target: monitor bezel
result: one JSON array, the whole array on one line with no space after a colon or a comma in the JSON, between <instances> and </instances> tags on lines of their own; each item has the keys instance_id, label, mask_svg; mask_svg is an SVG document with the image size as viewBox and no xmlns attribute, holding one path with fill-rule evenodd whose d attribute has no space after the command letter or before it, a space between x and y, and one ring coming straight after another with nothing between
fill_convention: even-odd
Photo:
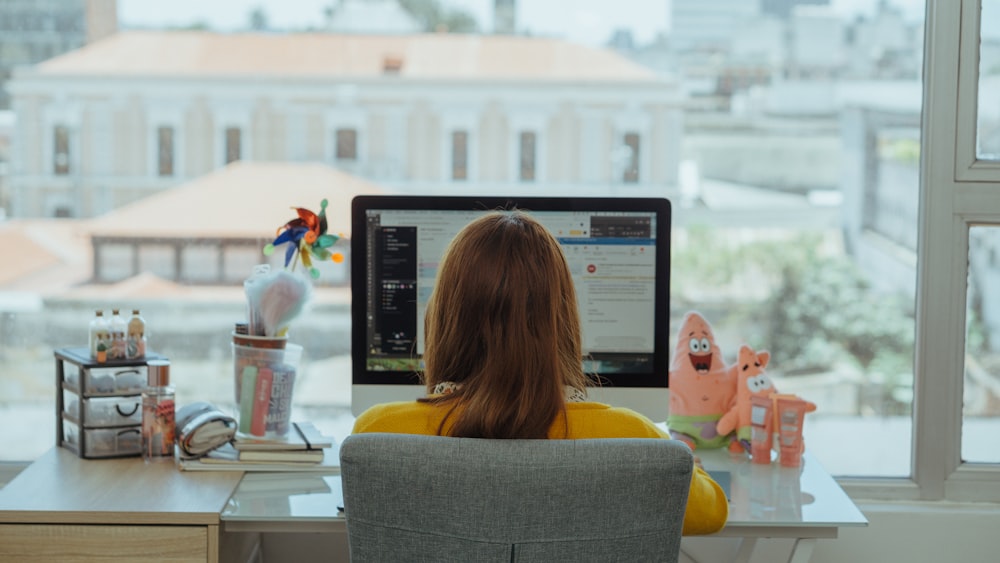
<instances>
[{"instance_id":1,"label":"monitor bezel","mask_svg":"<svg viewBox=\"0 0 1000 563\"><path fill-rule=\"evenodd\" d=\"M669 388L670 263L672 206L668 199L655 197L600 197L466 196L412 195L360 195L352 199L351 264L352 324L351 333L352 385L421 385L419 375L411 371L368 371L367 366L365 271L367 240L367 211L374 209L407 210L471 210L480 211L520 209L530 213L534 211L561 211L656 212L656 253L655 270L656 284L654 291L657 302L654 319L654 335L653 368L651 372L622 372L600 375L599 386L629 388Z\"/></svg>"}]
</instances>

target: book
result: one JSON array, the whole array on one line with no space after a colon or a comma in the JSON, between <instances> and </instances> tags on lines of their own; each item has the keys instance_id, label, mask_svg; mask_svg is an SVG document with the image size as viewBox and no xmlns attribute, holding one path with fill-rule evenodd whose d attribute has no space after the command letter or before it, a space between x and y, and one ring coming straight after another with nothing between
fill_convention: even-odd
<instances>
[{"instance_id":1,"label":"book","mask_svg":"<svg viewBox=\"0 0 1000 563\"><path fill-rule=\"evenodd\" d=\"M323 461L325 454L325 450L321 449L306 449L302 450L245 450L237 452L237 458L241 461L291 462L304 463L315 463Z\"/></svg>"},{"instance_id":2,"label":"book","mask_svg":"<svg viewBox=\"0 0 1000 563\"><path fill-rule=\"evenodd\" d=\"M254 395L254 402L252 408L252 419L250 425L251 434L258 435L264 435L266 431L266 422L270 405L270 401L273 381L273 373L271 369L267 368L259 368L255 384L256 388Z\"/></svg>"},{"instance_id":3,"label":"book","mask_svg":"<svg viewBox=\"0 0 1000 563\"><path fill-rule=\"evenodd\" d=\"M240 483L238 491L241 496L249 494L259 494L263 495L276 493L297 494L320 493L328 493L332 490L322 474L307 473L291 478L284 473L258 472L245 475Z\"/></svg>"},{"instance_id":4,"label":"book","mask_svg":"<svg viewBox=\"0 0 1000 563\"><path fill-rule=\"evenodd\" d=\"M268 439L237 436L233 442L233 447L239 451L277 451L300 450L316 450L333 447L335 442L333 438L322 434L311 422L293 422L292 427L287 436L280 439Z\"/></svg>"},{"instance_id":5,"label":"book","mask_svg":"<svg viewBox=\"0 0 1000 563\"><path fill-rule=\"evenodd\" d=\"M247 461L239 459L238 453L229 443L199 458L193 459L177 459L177 466L182 471L231 471L254 472L311 472L329 474L339 474L340 470L338 449L330 448L322 449L323 459L318 462Z\"/></svg>"}]
</instances>

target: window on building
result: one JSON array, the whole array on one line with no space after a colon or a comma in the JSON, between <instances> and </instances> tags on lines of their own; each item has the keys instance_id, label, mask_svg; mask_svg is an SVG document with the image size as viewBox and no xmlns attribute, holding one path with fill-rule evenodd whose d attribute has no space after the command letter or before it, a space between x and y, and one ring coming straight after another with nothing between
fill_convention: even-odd
<instances>
[{"instance_id":1,"label":"window on building","mask_svg":"<svg viewBox=\"0 0 1000 563\"><path fill-rule=\"evenodd\" d=\"M352 161L357 160L358 156L357 151L357 130L350 128L337 129L335 133L335 152L336 160L341 161L348 160Z\"/></svg>"},{"instance_id":2,"label":"window on building","mask_svg":"<svg viewBox=\"0 0 1000 563\"><path fill-rule=\"evenodd\" d=\"M519 135L519 179L522 181L534 181L536 178L536 133L531 131L522 131Z\"/></svg>"},{"instance_id":3,"label":"window on building","mask_svg":"<svg viewBox=\"0 0 1000 563\"><path fill-rule=\"evenodd\" d=\"M623 138L623 148L624 160L621 180L624 183L637 183L639 180L639 161L640 139L638 133L626 133Z\"/></svg>"},{"instance_id":4,"label":"window on building","mask_svg":"<svg viewBox=\"0 0 1000 563\"><path fill-rule=\"evenodd\" d=\"M227 127L225 130L225 145L224 149L225 159L225 165L241 159L242 155L241 150L242 132L239 127Z\"/></svg>"},{"instance_id":5,"label":"window on building","mask_svg":"<svg viewBox=\"0 0 1000 563\"><path fill-rule=\"evenodd\" d=\"M451 176L452 180L468 180L468 134L466 131L458 130L451 133Z\"/></svg>"},{"instance_id":6,"label":"window on building","mask_svg":"<svg viewBox=\"0 0 1000 563\"><path fill-rule=\"evenodd\" d=\"M174 128L167 126L160 126L157 130L157 164L159 176L173 176L175 172L174 169Z\"/></svg>"},{"instance_id":7,"label":"window on building","mask_svg":"<svg viewBox=\"0 0 1000 563\"><path fill-rule=\"evenodd\" d=\"M58 125L54 127L53 166L53 173L56 175L68 175L70 172L70 132L68 127L64 125Z\"/></svg>"}]
</instances>

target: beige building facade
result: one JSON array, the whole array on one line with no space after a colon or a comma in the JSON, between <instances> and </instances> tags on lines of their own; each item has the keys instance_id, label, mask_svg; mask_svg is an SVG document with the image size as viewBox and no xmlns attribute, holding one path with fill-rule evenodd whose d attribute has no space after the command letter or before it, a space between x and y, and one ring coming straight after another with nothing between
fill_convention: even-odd
<instances>
[{"instance_id":1,"label":"beige building facade","mask_svg":"<svg viewBox=\"0 0 1000 563\"><path fill-rule=\"evenodd\" d=\"M17 73L10 86L17 117L10 183L11 215L91 217L206 174L233 161L321 162L400 192L581 194L616 187L640 195L670 196L676 188L683 126L682 101L677 85L610 52L543 38L438 34L385 36L316 34L220 34L201 32L126 32Z\"/></svg>"}]
</instances>

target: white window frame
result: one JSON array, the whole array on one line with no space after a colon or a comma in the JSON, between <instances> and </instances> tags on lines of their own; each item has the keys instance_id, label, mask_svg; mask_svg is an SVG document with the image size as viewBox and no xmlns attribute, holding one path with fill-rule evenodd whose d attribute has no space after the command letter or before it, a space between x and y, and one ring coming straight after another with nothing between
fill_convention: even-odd
<instances>
[{"instance_id":1,"label":"white window frame","mask_svg":"<svg viewBox=\"0 0 1000 563\"><path fill-rule=\"evenodd\" d=\"M979 58L979 0L926 0L921 151L916 327L912 449L912 477L906 480L843 479L839 480L854 498L879 498L1000 502L1000 464L966 463L961 460L969 227L977 225L1000 225L1000 163L976 160L975 155Z\"/></svg>"}]
</instances>

